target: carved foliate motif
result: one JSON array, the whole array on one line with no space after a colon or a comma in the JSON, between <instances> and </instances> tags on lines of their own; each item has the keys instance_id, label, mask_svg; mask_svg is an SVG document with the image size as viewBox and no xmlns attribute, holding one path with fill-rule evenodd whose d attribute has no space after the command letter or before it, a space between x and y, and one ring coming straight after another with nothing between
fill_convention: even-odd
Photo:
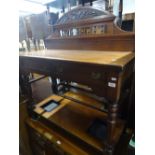
<instances>
[{"instance_id":1,"label":"carved foliate motif","mask_svg":"<svg viewBox=\"0 0 155 155\"><path fill-rule=\"evenodd\" d=\"M77 8L72 10L68 13L64 14L57 22L56 24L64 24L70 22L79 21L77 20L92 18L97 16L106 15L104 12L93 8L85 7L79 7L81 8Z\"/></svg>"}]
</instances>

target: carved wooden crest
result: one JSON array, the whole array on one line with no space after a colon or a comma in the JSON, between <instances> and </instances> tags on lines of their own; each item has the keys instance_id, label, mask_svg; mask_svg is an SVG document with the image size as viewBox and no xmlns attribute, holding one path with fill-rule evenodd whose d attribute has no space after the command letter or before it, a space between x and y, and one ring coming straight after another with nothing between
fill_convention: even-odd
<instances>
[{"instance_id":1,"label":"carved wooden crest","mask_svg":"<svg viewBox=\"0 0 155 155\"><path fill-rule=\"evenodd\" d=\"M106 13L100 10L95 9L91 7L79 7L77 8L76 8L68 12L61 17L57 22L57 24L64 24L69 22L78 21L78 20L92 18L97 16L106 15Z\"/></svg>"}]
</instances>

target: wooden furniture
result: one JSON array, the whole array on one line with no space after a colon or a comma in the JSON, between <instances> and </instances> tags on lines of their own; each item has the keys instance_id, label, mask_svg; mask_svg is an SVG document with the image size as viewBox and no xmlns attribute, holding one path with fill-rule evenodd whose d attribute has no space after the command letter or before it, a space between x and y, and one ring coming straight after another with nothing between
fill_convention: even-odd
<instances>
[{"instance_id":1,"label":"wooden furniture","mask_svg":"<svg viewBox=\"0 0 155 155\"><path fill-rule=\"evenodd\" d=\"M124 14L122 18L122 23L121 27L123 30L130 31L135 31L135 13L130 13L128 14Z\"/></svg>"},{"instance_id":2,"label":"wooden furniture","mask_svg":"<svg viewBox=\"0 0 155 155\"><path fill-rule=\"evenodd\" d=\"M108 12L97 10L91 7L79 7L70 11L65 14L58 20L56 24L50 27L52 32L52 33L45 41L45 45L47 49L67 49L92 50L96 50L103 51L101 50L112 51L134 51L134 42L135 38L134 32L128 32L121 30L119 26L118 27L119 19L115 17L115 16Z\"/></svg>"},{"instance_id":3,"label":"wooden furniture","mask_svg":"<svg viewBox=\"0 0 155 155\"><path fill-rule=\"evenodd\" d=\"M120 92L126 79L130 76L133 70L132 70L134 59L134 54L131 52L108 52L88 51L84 52L79 50L70 51L64 50L44 50L46 51L37 52L20 53L20 69L23 71L29 71L51 76L54 78L58 78L63 79L68 81L72 81L84 84L89 86L95 91L93 92L100 96L104 96L109 100L113 102L117 102L120 96Z\"/></svg>"},{"instance_id":4,"label":"wooden furniture","mask_svg":"<svg viewBox=\"0 0 155 155\"><path fill-rule=\"evenodd\" d=\"M27 119L27 121L26 121L30 136L30 141L31 145L33 148L33 154L36 155L72 155L70 154L79 155L87 155L91 154L91 152L85 149L82 149L78 146L80 145L75 144L75 142L70 140L70 138L46 126L42 123L38 121L35 121L31 119Z\"/></svg>"},{"instance_id":5,"label":"wooden furniture","mask_svg":"<svg viewBox=\"0 0 155 155\"><path fill-rule=\"evenodd\" d=\"M25 120L28 116L27 110L27 106L28 100L24 99L23 101L20 101L19 108L19 150L20 154L25 155L32 155L32 151L30 146L29 143L29 136L26 128L25 121Z\"/></svg>"},{"instance_id":6,"label":"wooden furniture","mask_svg":"<svg viewBox=\"0 0 155 155\"><path fill-rule=\"evenodd\" d=\"M134 54L131 52L105 52L89 51L82 53L82 51L74 51L52 50L43 51L38 53L26 53L20 54L20 69L26 72L30 71L31 72L37 72L41 74L49 75L56 78L64 79L68 81L74 81L80 83L85 84L91 87L94 93L107 99L108 107L108 111L107 124L108 128L107 137L107 144L106 149L112 151L114 146L113 142L113 138L115 130L115 127L117 123L117 118L118 104L121 97L122 91L125 86L126 81L131 75L133 70L134 60ZM48 114L47 117L48 119Z\"/></svg>"},{"instance_id":7,"label":"wooden furniture","mask_svg":"<svg viewBox=\"0 0 155 155\"><path fill-rule=\"evenodd\" d=\"M35 106L34 111L38 116L38 122L42 122L48 126L52 129L56 131L58 131L63 135L67 135L72 138L72 139L76 145L81 145L78 147L83 148L83 147L87 150L92 150L91 154L106 154L106 148L107 142L106 144L107 136L107 130L103 133L101 133L101 136L93 135L90 131L90 129L93 123L97 121L101 121L104 125L105 122L105 129L107 125L107 124L106 120L108 116L105 112L97 110L87 106L79 104L78 102L67 99L64 97L59 96L55 95L52 95ZM124 124L123 120L118 119L117 122L116 127L113 132L112 142L114 146L118 141L123 130ZM59 106L53 110L49 112L45 111L43 107L50 101L55 101L59 103ZM88 104L93 104L95 105L100 103L90 98L83 96L79 95L78 100L82 100ZM102 128L98 128L98 132L102 131L103 125ZM70 93L70 96L74 97L73 94ZM103 138L101 137L104 136Z\"/></svg>"},{"instance_id":8,"label":"wooden furniture","mask_svg":"<svg viewBox=\"0 0 155 155\"><path fill-rule=\"evenodd\" d=\"M20 75L25 89L31 98L31 91L27 79L28 72L34 72L52 77L52 86L53 92L57 94L59 93L57 79L58 78L66 83L75 82L89 87L92 93L103 99L104 102L98 104L94 103L97 109L89 101L85 98L80 100L74 98L75 96L70 94L73 99L66 97L66 93L60 96L60 93L58 98L64 99L60 106L52 111L44 113L43 109L39 108L35 109L35 112L43 118L45 118L40 120L50 127L52 124L52 130L55 126L57 130L64 130L63 134L72 135L71 137L74 137L74 141L80 141L85 147L102 154L107 154L109 155L114 154L115 147L123 130L124 125L123 121L119 120L117 116L119 105L124 95L125 91L128 87L128 81L131 77L134 69L134 33L122 31L117 25L117 19L109 13L86 7L83 8L79 7L69 12L59 19L56 25L52 26L51 25L52 33L45 41L45 45L47 49L39 52L33 52L21 53L19 58L20 68ZM85 131L96 116L97 117L106 123L106 137L102 143L87 135ZM107 104L107 111L104 112L100 109L99 104ZM76 103L85 101L85 105L80 105ZM42 102L37 105L43 104ZM62 124L58 123L62 121Z\"/></svg>"}]
</instances>

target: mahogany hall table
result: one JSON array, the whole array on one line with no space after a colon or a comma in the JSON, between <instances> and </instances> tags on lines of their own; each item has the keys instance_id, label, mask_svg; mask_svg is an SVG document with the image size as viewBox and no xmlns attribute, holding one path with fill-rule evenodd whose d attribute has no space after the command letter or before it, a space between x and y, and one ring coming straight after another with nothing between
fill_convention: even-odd
<instances>
[{"instance_id":1,"label":"mahogany hall table","mask_svg":"<svg viewBox=\"0 0 155 155\"><path fill-rule=\"evenodd\" d=\"M20 75L23 76L30 72L33 72L41 74L50 76L53 78L59 78L67 81L71 81L83 84L88 86L92 88L94 94L105 98L108 102L108 114L107 119L108 127L107 146L107 150L112 153L113 147L113 141L112 143L114 129L117 122L117 116L119 101L123 93L123 89L127 80L132 75L134 66L134 53L130 51L121 52L119 51L112 52L112 51L92 51L87 50L83 51L79 50L63 50L53 49L51 50L47 50L36 52L26 52L20 53L19 59L20 67ZM24 85L27 85L25 79Z\"/></svg>"}]
</instances>

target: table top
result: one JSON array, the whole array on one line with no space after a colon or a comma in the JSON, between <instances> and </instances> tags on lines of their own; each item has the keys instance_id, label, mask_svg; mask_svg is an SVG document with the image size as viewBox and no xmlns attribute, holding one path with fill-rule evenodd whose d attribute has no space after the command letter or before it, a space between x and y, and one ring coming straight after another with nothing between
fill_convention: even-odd
<instances>
[{"instance_id":1,"label":"table top","mask_svg":"<svg viewBox=\"0 0 155 155\"><path fill-rule=\"evenodd\" d=\"M38 58L56 60L60 60L76 62L86 63L93 64L106 65L110 65L122 67L134 58L134 53L130 51L125 52L115 51L116 52L110 51L92 51L88 50L84 51L78 50L63 50L54 49L50 50L34 51L28 52L24 52L20 53L20 57L27 57Z\"/></svg>"}]
</instances>

